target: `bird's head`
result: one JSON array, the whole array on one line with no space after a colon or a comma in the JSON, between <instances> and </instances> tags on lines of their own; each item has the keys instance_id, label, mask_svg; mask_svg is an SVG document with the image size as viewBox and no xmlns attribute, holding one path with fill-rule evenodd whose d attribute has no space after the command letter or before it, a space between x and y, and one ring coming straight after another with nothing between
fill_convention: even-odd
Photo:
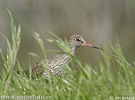
<instances>
[{"instance_id":1,"label":"bird's head","mask_svg":"<svg viewBox=\"0 0 135 100\"><path fill-rule=\"evenodd\" d=\"M70 43L72 47L76 48L82 46L86 46L98 49L103 49L101 48L100 48L92 44L88 43L84 40L82 36L78 35L72 35L69 40L69 44Z\"/></svg>"}]
</instances>

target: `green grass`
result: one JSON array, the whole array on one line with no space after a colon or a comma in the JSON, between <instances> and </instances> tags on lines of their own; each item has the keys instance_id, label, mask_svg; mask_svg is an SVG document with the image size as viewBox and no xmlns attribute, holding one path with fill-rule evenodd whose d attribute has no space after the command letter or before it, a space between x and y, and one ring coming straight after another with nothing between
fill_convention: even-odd
<instances>
[{"instance_id":1,"label":"green grass","mask_svg":"<svg viewBox=\"0 0 135 100\"><path fill-rule=\"evenodd\" d=\"M62 49L62 52L69 54L76 63L76 65L72 64L71 63L71 67L67 66L69 68L65 71L67 71L68 75L63 75L62 77L58 77L51 75L53 79L54 80L48 79L50 81L46 82L44 78L38 79L33 79L31 78L31 74L30 72L30 77L27 77L22 71L21 65L19 63L17 56L19 49L21 38L21 31L20 24L17 28L15 25L11 14L10 11L8 11L10 27L11 27L12 41L12 45L5 36L1 33L2 36L6 39L8 47L7 50L7 56L5 57L2 52L0 49L0 51L2 59L4 63L2 64L4 65L6 70L3 70L3 73L0 79L0 99L4 98L3 95L7 100L9 95L10 98L13 96L18 98L19 99L20 98L16 96L38 96L44 97L49 100L50 95L51 96L51 100L110 100L111 98L116 99L117 96L117 98L128 97L135 97L135 65L129 63L124 56L121 49L119 43L112 47L112 52L110 52L110 51L106 45L104 47L104 51L101 51L104 61L97 59L97 61L99 64L99 68L97 68L93 69L93 68L90 64L84 63L80 60L75 57L71 52L70 47L68 44L67 40L63 41L58 37L56 35L52 34L54 38L48 37L48 41L55 44ZM47 59L46 51L44 47L44 44L38 33L34 33L33 35L39 44L43 53L45 59ZM18 67L19 71L23 73L18 74L17 76L16 71L12 70L15 68L13 67ZM32 57L38 57L33 53L29 53L34 56ZM78 70L74 70L74 66L78 68ZM31 98L29 97L25 97L26 99ZM34 98L38 99L38 97Z\"/></svg>"}]
</instances>

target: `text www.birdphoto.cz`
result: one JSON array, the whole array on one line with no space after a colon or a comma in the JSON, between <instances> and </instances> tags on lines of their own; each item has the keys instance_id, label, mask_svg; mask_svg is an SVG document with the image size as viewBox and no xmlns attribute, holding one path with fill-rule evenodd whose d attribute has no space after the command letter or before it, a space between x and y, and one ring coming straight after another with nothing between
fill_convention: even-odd
<instances>
[{"instance_id":1,"label":"text www.birdphoto.cz","mask_svg":"<svg viewBox=\"0 0 135 100\"><path fill-rule=\"evenodd\" d=\"M45 96L47 97L42 96L38 96L32 95L34 96L1 96L1 100L6 100L4 99L9 100L51 100L52 96Z\"/></svg>"}]
</instances>

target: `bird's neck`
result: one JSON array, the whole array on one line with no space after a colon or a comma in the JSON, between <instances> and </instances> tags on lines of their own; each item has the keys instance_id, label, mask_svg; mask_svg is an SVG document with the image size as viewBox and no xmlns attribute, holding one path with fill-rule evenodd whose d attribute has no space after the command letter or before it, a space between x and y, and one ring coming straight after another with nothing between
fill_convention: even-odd
<instances>
[{"instance_id":1,"label":"bird's neck","mask_svg":"<svg viewBox=\"0 0 135 100\"><path fill-rule=\"evenodd\" d=\"M77 47L77 46L73 44L75 43L69 40L69 44L71 45L72 53L75 54Z\"/></svg>"},{"instance_id":2,"label":"bird's neck","mask_svg":"<svg viewBox=\"0 0 135 100\"><path fill-rule=\"evenodd\" d=\"M72 46L72 53L75 54L77 46L76 48L76 46Z\"/></svg>"}]
</instances>

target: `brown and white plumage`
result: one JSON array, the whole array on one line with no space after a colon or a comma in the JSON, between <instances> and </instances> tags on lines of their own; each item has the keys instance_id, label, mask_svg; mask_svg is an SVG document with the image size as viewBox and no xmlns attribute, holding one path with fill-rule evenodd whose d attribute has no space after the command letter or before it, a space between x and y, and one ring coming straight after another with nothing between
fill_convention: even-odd
<instances>
[{"instance_id":1,"label":"brown and white plumage","mask_svg":"<svg viewBox=\"0 0 135 100\"><path fill-rule=\"evenodd\" d=\"M61 75L62 71L66 66L66 64L68 64L71 60L71 59L70 55L66 54L60 54L56 55L50 58L46 61L44 62L48 68L50 72L52 72L54 74L59 75L57 76ZM85 42L85 40L79 35L72 35L69 40L70 46L71 44L72 53L75 54L75 52L77 48L77 47L84 46L88 46L94 48L101 49L97 47L96 46ZM44 76L48 76L47 72L44 68L42 64L42 62L38 64L37 63L34 67L33 65L32 72L34 74L43 74ZM24 71L27 73L30 71L28 70Z\"/></svg>"}]
</instances>

